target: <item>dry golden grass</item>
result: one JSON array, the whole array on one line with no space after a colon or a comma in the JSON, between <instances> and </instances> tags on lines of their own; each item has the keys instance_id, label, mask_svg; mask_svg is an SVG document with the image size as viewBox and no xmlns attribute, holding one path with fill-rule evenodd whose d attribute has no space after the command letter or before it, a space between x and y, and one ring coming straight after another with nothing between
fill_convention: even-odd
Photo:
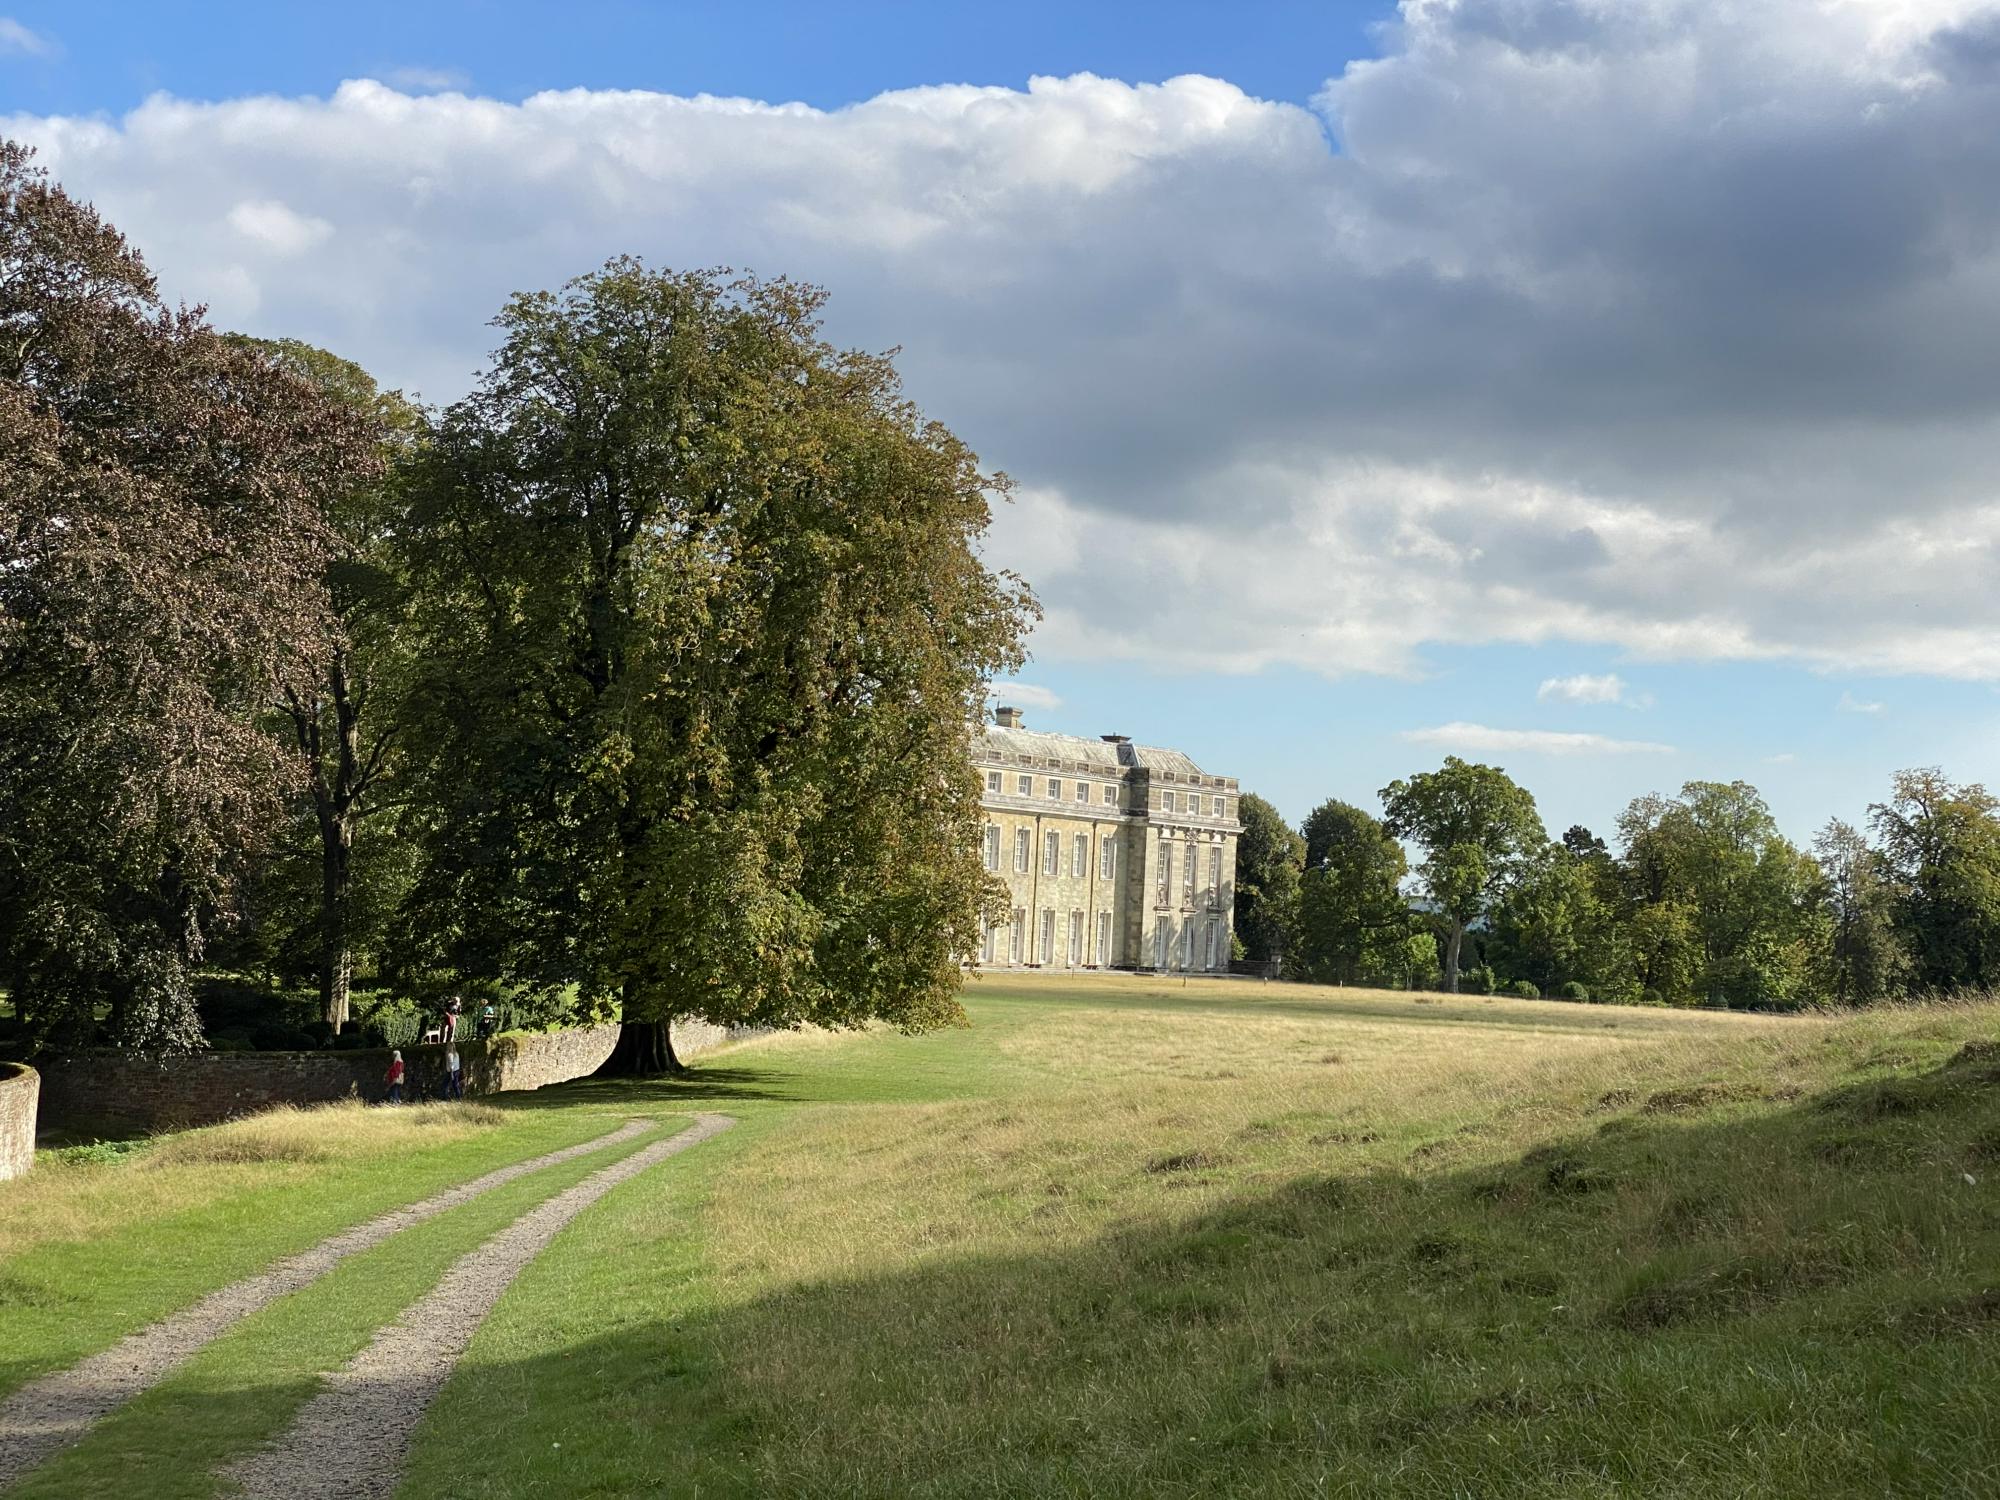
<instances>
[{"instance_id":1,"label":"dry golden grass","mask_svg":"<svg viewBox=\"0 0 2000 1500\"><path fill-rule=\"evenodd\" d=\"M33 1172L0 1190L0 1263L34 1246L97 1237L140 1222L187 1212L229 1196L271 1186L313 1166L339 1162L379 1162L427 1147L469 1141L498 1127L508 1116L488 1105L440 1102L386 1110L344 1102L306 1109L281 1107L215 1126L162 1136L112 1160L45 1154Z\"/></svg>"},{"instance_id":2,"label":"dry golden grass","mask_svg":"<svg viewBox=\"0 0 2000 1500\"><path fill-rule=\"evenodd\" d=\"M507 1116L490 1105L462 1102L429 1102L388 1109L367 1107L355 1100L311 1107L280 1106L211 1127L161 1137L146 1155L145 1166L156 1170L197 1163L309 1162L342 1160L444 1144L502 1124Z\"/></svg>"}]
</instances>

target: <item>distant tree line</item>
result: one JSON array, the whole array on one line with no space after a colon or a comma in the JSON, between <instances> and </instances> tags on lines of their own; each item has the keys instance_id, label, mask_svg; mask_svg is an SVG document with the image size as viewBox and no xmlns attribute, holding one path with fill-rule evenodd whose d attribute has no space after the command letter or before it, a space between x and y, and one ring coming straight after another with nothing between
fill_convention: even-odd
<instances>
[{"instance_id":1,"label":"distant tree line","mask_svg":"<svg viewBox=\"0 0 2000 1500\"><path fill-rule=\"evenodd\" d=\"M1296 831L1261 797L1243 797L1236 926L1247 957L1281 959L1287 976L1321 983L1495 992L1609 1002L1775 1008L1865 1004L1906 995L1984 989L2000 984L2000 803L1980 785L1954 783L1935 767L1901 772L1861 829L1834 818L1805 850L1782 837L1760 793L1746 782L1687 782L1676 795L1639 796L1620 814L1612 843L1578 825L1551 841L1530 794L1498 768L1455 759L1382 789L1380 815L1335 799L1319 805Z\"/></svg>"},{"instance_id":2,"label":"distant tree line","mask_svg":"<svg viewBox=\"0 0 2000 1500\"><path fill-rule=\"evenodd\" d=\"M0 142L0 982L35 1048L95 1042L168 1050L201 1043L196 984L221 969L311 986L325 1034L346 1025L357 973L416 997L481 986L526 1013L622 1016L619 1070L671 1069L670 1016L780 1025L884 1019L914 1030L955 1020L961 958L994 896L977 857L978 791L964 743L989 679L1018 667L1034 601L1020 580L985 569L975 549L1006 482L903 396L889 358L833 348L819 336L821 292L786 280L659 272L622 258L555 291L515 296L496 317L498 346L469 396L437 411L381 390L360 367L305 343L231 337L164 299L136 250L11 143Z\"/></svg>"}]
</instances>

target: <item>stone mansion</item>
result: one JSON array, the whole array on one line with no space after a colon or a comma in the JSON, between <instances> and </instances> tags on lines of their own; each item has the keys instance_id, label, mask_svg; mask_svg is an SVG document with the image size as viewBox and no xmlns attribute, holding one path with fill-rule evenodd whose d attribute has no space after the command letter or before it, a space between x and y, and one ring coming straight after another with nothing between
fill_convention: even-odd
<instances>
[{"instance_id":1,"label":"stone mansion","mask_svg":"<svg viewBox=\"0 0 2000 1500\"><path fill-rule=\"evenodd\" d=\"M970 751L983 783L984 867L1004 880L1011 895L1009 921L985 930L980 958L985 966L1226 972L1231 958L1236 847L1239 833L1236 780L1208 775L1181 752L1134 745L1126 736L1106 735L1099 740L1026 730L1019 708L997 708L994 724L975 731Z\"/></svg>"}]
</instances>

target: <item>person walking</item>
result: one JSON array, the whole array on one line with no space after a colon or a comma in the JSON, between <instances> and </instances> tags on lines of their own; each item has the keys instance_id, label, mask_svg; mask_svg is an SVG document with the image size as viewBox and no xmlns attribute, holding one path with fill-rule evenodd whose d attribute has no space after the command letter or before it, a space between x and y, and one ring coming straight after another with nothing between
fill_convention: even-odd
<instances>
[{"instance_id":1,"label":"person walking","mask_svg":"<svg viewBox=\"0 0 2000 1500\"><path fill-rule=\"evenodd\" d=\"M462 1012L462 998L456 994L448 998L445 1006L441 1039L448 1045L455 1042L456 1032Z\"/></svg>"},{"instance_id":2,"label":"person walking","mask_svg":"<svg viewBox=\"0 0 2000 1500\"><path fill-rule=\"evenodd\" d=\"M405 1065L400 1050L394 1050L385 1079L386 1087L386 1102L392 1104L401 1104L403 1100L403 1088L405 1076Z\"/></svg>"},{"instance_id":3,"label":"person walking","mask_svg":"<svg viewBox=\"0 0 2000 1500\"><path fill-rule=\"evenodd\" d=\"M455 1043L448 1042L444 1058L445 1074L445 1083L444 1096L446 1100L463 1100L462 1070L460 1057L456 1050Z\"/></svg>"}]
</instances>

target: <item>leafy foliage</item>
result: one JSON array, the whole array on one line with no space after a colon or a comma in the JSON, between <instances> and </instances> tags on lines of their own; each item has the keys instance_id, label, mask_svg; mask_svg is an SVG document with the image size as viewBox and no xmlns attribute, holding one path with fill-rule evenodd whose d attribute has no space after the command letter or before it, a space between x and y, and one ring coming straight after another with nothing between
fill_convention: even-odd
<instances>
[{"instance_id":1,"label":"leafy foliage","mask_svg":"<svg viewBox=\"0 0 2000 1500\"><path fill-rule=\"evenodd\" d=\"M1239 798L1238 811L1243 830L1238 841L1233 924L1245 958L1264 962L1287 955L1298 908L1300 875L1306 844L1269 801L1252 793Z\"/></svg>"},{"instance_id":2,"label":"leafy foliage","mask_svg":"<svg viewBox=\"0 0 2000 1500\"><path fill-rule=\"evenodd\" d=\"M618 260L559 291L515 297L497 320L504 340L478 390L445 413L411 476L404 556L418 587L425 663L423 866L402 920L403 945L417 960L551 991L574 983L583 1007L617 1006L628 1022L657 1026L674 1014L779 1026L884 1019L915 1029L956 1021L959 956L973 949L990 892L976 853L978 802L964 741L988 678L1015 667L1032 600L1018 580L989 574L972 551L1004 481L982 473L966 446L903 399L888 359L835 350L818 339L819 292L787 282L658 273Z\"/></svg>"},{"instance_id":3,"label":"leafy foliage","mask_svg":"<svg viewBox=\"0 0 2000 1500\"><path fill-rule=\"evenodd\" d=\"M254 721L288 671L325 653L330 624L323 579L331 538L321 516L325 498L359 483L380 461L362 420L309 386L216 334L196 312L168 308L138 254L92 210L49 183L20 146L0 141L0 527L0 975L39 1038L52 1046L91 1040L100 1003L108 1007L110 1032L128 1046L173 1048L197 1036L186 970L201 959L210 932L229 917L242 856L265 843L278 817L288 768Z\"/></svg>"},{"instance_id":4,"label":"leafy foliage","mask_svg":"<svg viewBox=\"0 0 2000 1500\"><path fill-rule=\"evenodd\" d=\"M1382 790L1386 829L1394 836L1413 840L1425 855L1417 871L1423 893L1445 925L1444 984L1452 992L1458 988L1461 950L1466 932L1519 877L1546 839L1532 796L1499 769L1448 756L1440 770L1397 781Z\"/></svg>"}]
</instances>

